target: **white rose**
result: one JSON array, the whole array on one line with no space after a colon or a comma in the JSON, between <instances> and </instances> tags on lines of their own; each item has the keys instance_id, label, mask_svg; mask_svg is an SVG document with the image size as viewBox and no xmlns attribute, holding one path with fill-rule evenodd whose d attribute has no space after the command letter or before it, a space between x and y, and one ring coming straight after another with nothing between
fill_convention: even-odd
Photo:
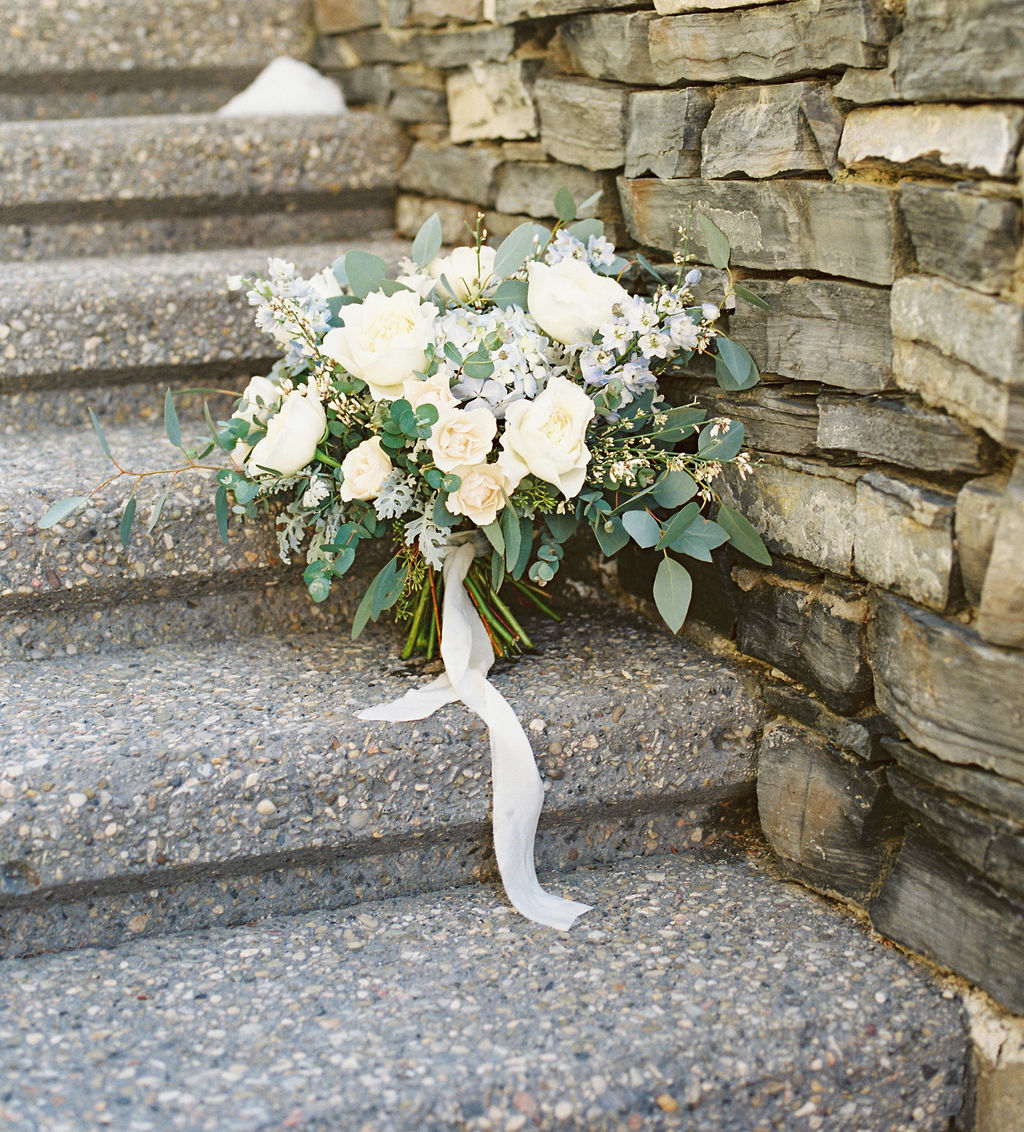
<instances>
[{"instance_id":1,"label":"white rose","mask_svg":"<svg viewBox=\"0 0 1024 1132\"><path fill-rule=\"evenodd\" d=\"M528 263L528 312L546 334L565 345L578 346L590 343L596 330L611 319L613 305L629 299L628 292L613 279L593 272L586 262L569 257L552 266L535 261Z\"/></svg>"},{"instance_id":2,"label":"white rose","mask_svg":"<svg viewBox=\"0 0 1024 1132\"><path fill-rule=\"evenodd\" d=\"M251 427L255 424L264 424L271 414L277 410L283 397L283 393L280 387L265 377L253 376L242 395L242 404L233 414L232 418L246 421ZM232 450L232 458L237 464L246 459L252 448L239 439Z\"/></svg>"},{"instance_id":3,"label":"white rose","mask_svg":"<svg viewBox=\"0 0 1024 1132\"><path fill-rule=\"evenodd\" d=\"M321 351L342 365L348 373L365 381L374 400L401 398L403 383L425 365L427 345L431 342L437 309L433 304L423 304L416 293L402 290L389 297L381 292L370 293L360 304L351 304L343 308L344 326L328 331L323 340Z\"/></svg>"},{"instance_id":4,"label":"white rose","mask_svg":"<svg viewBox=\"0 0 1024 1132\"><path fill-rule=\"evenodd\" d=\"M454 407L459 403L451 391L450 379L442 374L436 374L428 379L412 378L403 384L402 395L414 410L425 404L431 404L439 409L443 407Z\"/></svg>"},{"instance_id":5,"label":"white rose","mask_svg":"<svg viewBox=\"0 0 1024 1132\"><path fill-rule=\"evenodd\" d=\"M346 455L341 464L341 469L344 477L340 489L340 496L343 501L361 500L368 501L376 498L384 481L394 468L388 454L382 450L379 437L374 437L361 443Z\"/></svg>"},{"instance_id":6,"label":"white rose","mask_svg":"<svg viewBox=\"0 0 1024 1132\"><path fill-rule=\"evenodd\" d=\"M590 460L590 453L584 442L587 427L595 413L594 404L583 390L564 377L557 376L550 379L544 391L534 400L518 400L507 407L505 416L506 426L501 442L503 449L499 462L515 488L528 473L556 486L567 499L579 494L585 479L585 470Z\"/></svg>"},{"instance_id":7,"label":"white rose","mask_svg":"<svg viewBox=\"0 0 1024 1132\"><path fill-rule=\"evenodd\" d=\"M505 494L512 489L503 470L496 464L481 464L471 467L462 467L455 469L455 473L461 477L460 488L448 496L446 502L447 509L454 515L462 515L481 528L495 521L497 514L505 505Z\"/></svg>"},{"instance_id":8,"label":"white rose","mask_svg":"<svg viewBox=\"0 0 1024 1132\"><path fill-rule=\"evenodd\" d=\"M248 473L257 478L263 469L275 472L281 476L289 476L298 472L312 460L317 446L327 430L326 414L318 395L295 390L285 398L279 410L268 422L266 436L255 445L248 460Z\"/></svg>"},{"instance_id":9,"label":"white rose","mask_svg":"<svg viewBox=\"0 0 1024 1132\"><path fill-rule=\"evenodd\" d=\"M444 472L453 472L457 467L483 463L490 452L497 429L497 420L488 409L483 407L470 410L440 407L438 420L432 427L430 436L427 442L437 467Z\"/></svg>"},{"instance_id":10,"label":"white rose","mask_svg":"<svg viewBox=\"0 0 1024 1132\"><path fill-rule=\"evenodd\" d=\"M482 295L488 296L494 293L500 281L494 274L495 250L484 245L479 248L462 246L455 249L446 257L437 257L425 268L432 278L439 282L438 293L447 298L453 298L459 302L464 302ZM441 282L442 276L449 283L448 288Z\"/></svg>"}]
</instances>

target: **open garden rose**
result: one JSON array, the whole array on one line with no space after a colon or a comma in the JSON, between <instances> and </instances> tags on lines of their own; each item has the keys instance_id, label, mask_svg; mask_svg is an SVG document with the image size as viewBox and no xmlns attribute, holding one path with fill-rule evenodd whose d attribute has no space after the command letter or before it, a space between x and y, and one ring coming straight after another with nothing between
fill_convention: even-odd
<instances>
[{"instance_id":1,"label":"open garden rose","mask_svg":"<svg viewBox=\"0 0 1024 1132\"><path fill-rule=\"evenodd\" d=\"M477 408L466 410L442 407L439 411L439 418L432 428L428 444L436 466L443 472L454 472L457 467L483 463L490 452L497 429L497 423L493 414L486 408Z\"/></svg>"},{"instance_id":2,"label":"open garden rose","mask_svg":"<svg viewBox=\"0 0 1024 1132\"><path fill-rule=\"evenodd\" d=\"M501 440L503 451L498 460L515 487L528 473L556 486L566 498L574 498L582 488L591 455L584 441L587 428L595 413L594 403L580 387L561 375L549 380L544 391L534 401L520 400L506 408L506 428Z\"/></svg>"},{"instance_id":3,"label":"open garden rose","mask_svg":"<svg viewBox=\"0 0 1024 1132\"><path fill-rule=\"evenodd\" d=\"M315 393L296 390L288 394L277 413L267 422L267 435L254 446L248 460L248 468L251 475L258 476L265 470L284 476L294 475L313 460L317 446L327 430L327 418L321 401Z\"/></svg>"},{"instance_id":4,"label":"open garden rose","mask_svg":"<svg viewBox=\"0 0 1024 1132\"><path fill-rule=\"evenodd\" d=\"M578 346L589 344L597 330L609 321L615 304L630 299L626 290L612 278L594 272L586 262L573 258L566 258L551 266L537 260L528 263L528 312L546 334L565 345Z\"/></svg>"},{"instance_id":5,"label":"open garden rose","mask_svg":"<svg viewBox=\"0 0 1024 1132\"><path fill-rule=\"evenodd\" d=\"M343 479L339 491L340 498L347 502L355 500L370 501L376 498L384 481L392 470L393 466L389 456L383 451L379 437L375 436L364 441L346 455L341 464Z\"/></svg>"},{"instance_id":6,"label":"open garden rose","mask_svg":"<svg viewBox=\"0 0 1024 1132\"><path fill-rule=\"evenodd\" d=\"M413 378L405 382L403 386L402 395L414 409L426 404L431 404L438 408L457 406L458 402L451 389L451 380L443 374L436 374L432 377L427 379Z\"/></svg>"},{"instance_id":7,"label":"open garden rose","mask_svg":"<svg viewBox=\"0 0 1024 1132\"><path fill-rule=\"evenodd\" d=\"M344 325L329 331L324 337L320 352L341 364L348 373L365 381L374 400L396 399L402 396L402 384L425 366L427 345L432 339L433 327L438 311L433 304L423 303L415 292L402 290L388 297L382 292L370 293L361 303L343 307Z\"/></svg>"},{"instance_id":8,"label":"open garden rose","mask_svg":"<svg viewBox=\"0 0 1024 1132\"><path fill-rule=\"evenodd\" d=\"M483 527L493 522L505 503L505 493L511 490L507 476L498 464L482 464L471 467L456 468L454 473L460 476L461 486L447 497L446 507L454 515L462 515L478 526Z\"/></svg>"}]
</instances>

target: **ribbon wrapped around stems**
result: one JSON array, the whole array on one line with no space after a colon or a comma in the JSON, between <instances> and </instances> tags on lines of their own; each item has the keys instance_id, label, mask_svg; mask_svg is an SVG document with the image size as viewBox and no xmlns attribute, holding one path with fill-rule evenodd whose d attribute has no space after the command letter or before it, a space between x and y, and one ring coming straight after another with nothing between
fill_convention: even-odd
<instances>
[{"instance_id":1,"label":"ribbon wrapped around stems","mask_svg":"<svg viewBox=\"0 0 1024 1132\"><path fill-rule=\"evenodd\" d=\"M427 718L444 705L460 700L487 724L491 751L493 806L493 833L496 857L504 889L513 906L528 919L564 931L590 906L548 894L540 885L535 873L534 848L536 828L543 801L543 787L527 735L511 706L486 677L495 657L488 635L462 584L477 552L473 540L468 540L448 547L443 566L444 588L440 647L445 673L422 688L412 690L394 702L356 713L361 720L408 721Z\"/></svg>"}]
</instances>

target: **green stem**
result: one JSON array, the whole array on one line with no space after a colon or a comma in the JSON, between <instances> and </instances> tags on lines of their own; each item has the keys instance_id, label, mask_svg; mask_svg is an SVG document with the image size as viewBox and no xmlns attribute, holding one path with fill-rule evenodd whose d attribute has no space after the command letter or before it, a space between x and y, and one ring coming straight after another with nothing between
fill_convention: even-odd
<instances>
[{"instance_id":1,"label":"green stem","mask_svg":"<svg viewBox=\"0 0 1024 1132\"><path fill-rule=\"evenodd\" d=\"M513 579L513 583L520 593L531 601L546 615L557 622L561 622L563 618L541 600L535 587L530 586L520 581Z\"/></svg>"},{"instance_id":2,"label":"green stem","mask_svg":"<svg viewBox=\"0 0 1024 1132\"><path fill-rule=\"evenodd\" d=\"M405 660L409 659L417 647L423 615L425 610L429 587L425 583L418 600L405 646L401 655L401 659Z\"/></svg>"},{"instance_id":3,"label":"green stem","mask_svg":"<svg viewBox=\"0 0 1024 1132\"><path fill-rule=\"evenodd\" d=\"M478 611L483 619L490 625L494 632L510 645L516 645L516 636L501 620L488 605L476 583L467 575L465 581L466 587L474 601Z\"/></svg>"},{"instance_id":4,"label":"green stem","mask_svg":"<svg viewBox=\"0 0 1024 1132\"><path fill-rule=\"evenodd\" d=\"M515 617L504 601L492 590L490 590L490 598L496 608L504 617L509 623L514 632L522 641L526 648L533 649L533 643L529 636Z\"/></svg>"}]
</instances>

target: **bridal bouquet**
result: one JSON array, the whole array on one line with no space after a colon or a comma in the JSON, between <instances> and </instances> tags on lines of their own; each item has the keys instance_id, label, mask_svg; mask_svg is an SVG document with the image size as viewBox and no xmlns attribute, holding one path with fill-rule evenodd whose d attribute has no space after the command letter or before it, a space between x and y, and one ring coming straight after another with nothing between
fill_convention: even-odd
<instances>
[{"instance_id":1,"label":"bridal bouquet","mask_svg":"<svg viewBox=\"0 0 1024 1132\"><path fill-rule=\"evenodd\" d=\"M215 424L207 410L210 439L201 450L184 445L171 393L164 404L168 437L186 455L188 471L221 449L214 508L224 536L231 518L274 512L283 559L304 553L304 579L313 601L322 601L353 566L364 543L385 538L394 552L367 587L354 617L353 637L388 610L407 628L404 655L441 653L446 674L391 706L362 713L364 719L422 719L442 704L460 699L485 719L491 730L496 848L500 872L511 901L530 918L564 928L585 908L540 890L533 870L533 837L543 792L528 742L512 710L485 677L495 656L513 654L531 644L519 618L524 607L549 611L546 589L559 570L568 538L589 528L604 555L612 556L630 541L661 554L652 596L671 630L680 629L690 604L691 578L678 556L710 561L712 550L728 541L758 561L769 561L759 536L741 515L715 498L714 481L726 462L745 467L742 424L664 401L657 378L702 354L713 355L717 380L727 391L749 388L759 377L749 353L717 328L721 307L741 299L762 302L731 279L728 242L715 226L698 216L712 264L726 272L721 305L693 298L701 276L681 254L667 278L639 255L633 264L617 256L597 219L584 219L565 189L557 194L554 230L527 221L492 249L478 219L474 243L443 256L439 218L426 221L393 279L381 258L355 249L312 279L299 278L290 264L272 259L266 279L228 281L246 291L258 325L274 339L283 355L267 375L252 378L229 419ZM52 507L40 525L53 525L86 499L80 496ZM120 525L126 544L135 514L133 494ZM626 271L641 272L644 286L623 286Z\"/></svg>"}]
</instances>

